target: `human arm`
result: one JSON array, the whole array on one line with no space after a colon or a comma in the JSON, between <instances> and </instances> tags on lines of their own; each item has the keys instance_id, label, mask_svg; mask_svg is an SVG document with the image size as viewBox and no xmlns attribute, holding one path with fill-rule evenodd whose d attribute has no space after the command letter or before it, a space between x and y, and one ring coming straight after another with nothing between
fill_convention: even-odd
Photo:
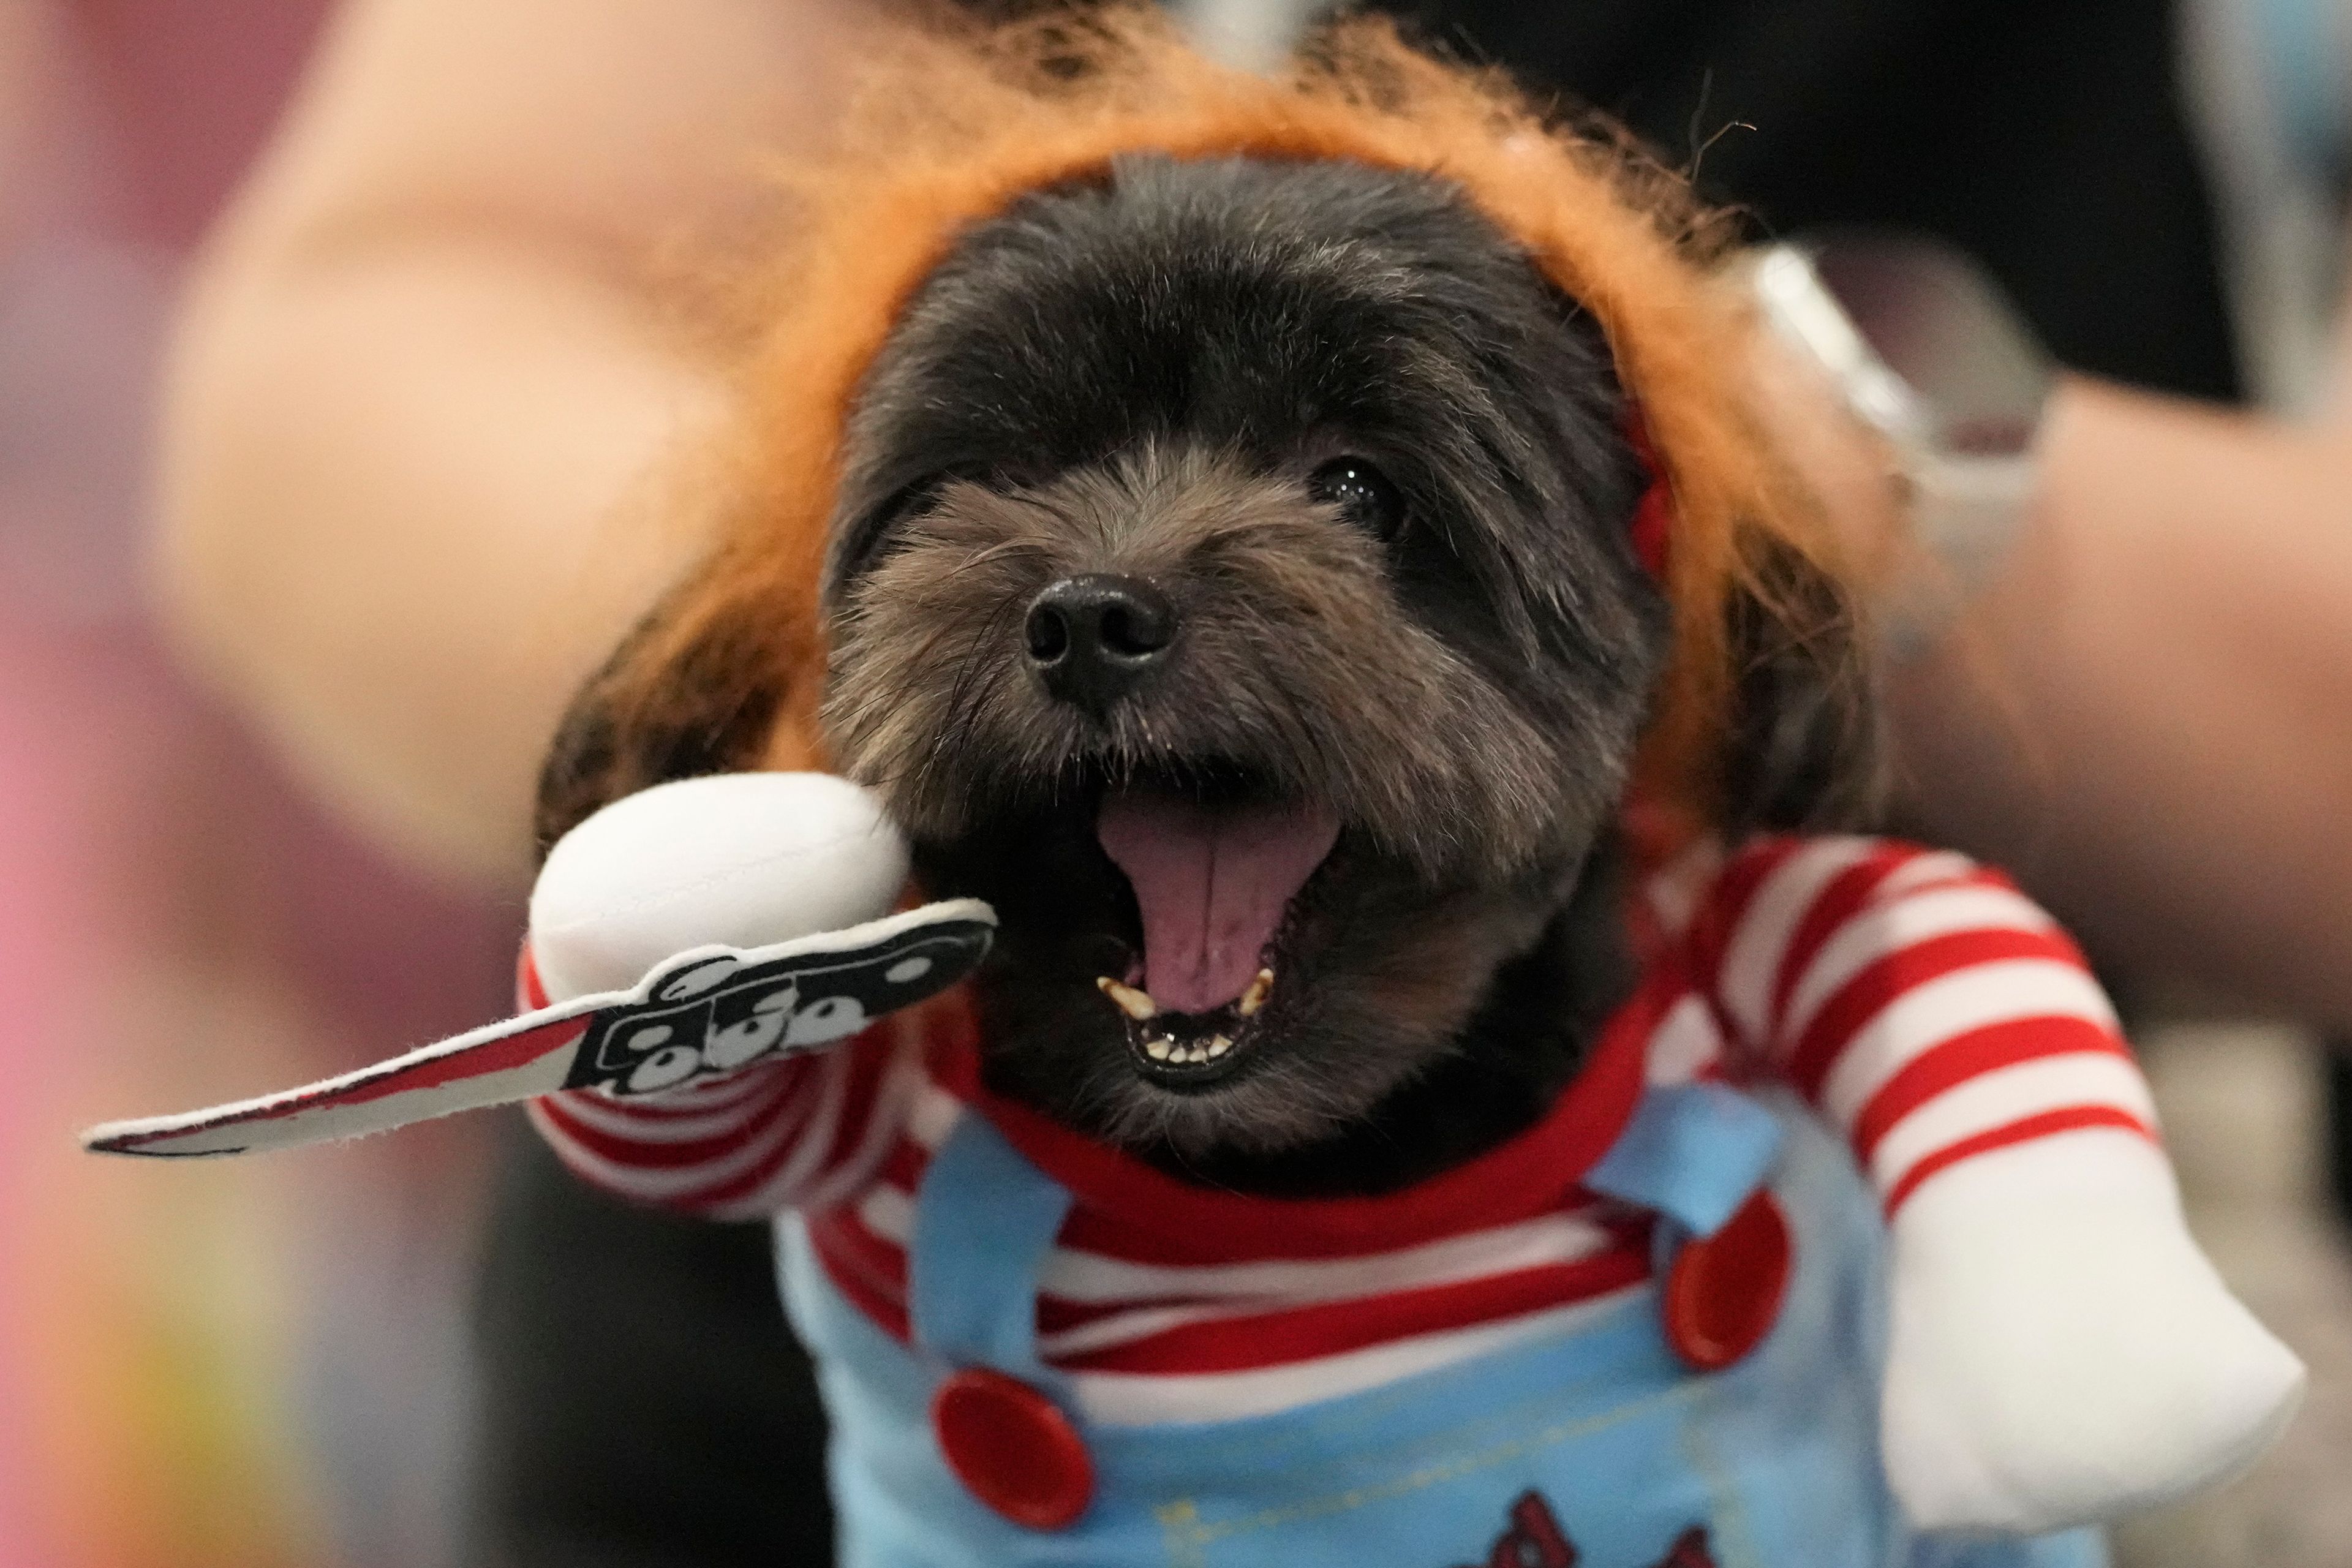
<instances>
[{"instance_id":1,"label":"human arm","mask_svg":"<svg viewBox=\"0 0 2352 1568\"><path fill-rule=\"evenodd\" d=\"M1873 595L1891 611L1886 687L1900 819L1924 837L1957 844L2015 871L2126 976L2153 973L2258 1007L2325 1020L2352 1016L2352 935L2339 913L2352 879L2352 855L2338 830L2352 796L2352 396L2301 424L2062 376L2040 422L2036 490L2014 530L1971 520L1957 539L1928 538L1928 558L1906 558L1907 510L1885 478L1906 467L1845 415L1813 356L1777 331L1764 335L1760 408L1860 554L1878 561ZM1997 384L1986 381L1993 358L1919 359L1918 327L1864 295L1909 374L1971 417ZM1930 323L1963 314L1968 290L1943 286L1912 307ZM2003 336L1997 320L1967 325L1990 355Z\"/></svg>"},{"instance_id":2,"label":"human arm","mask_svg":"<svg viewBox=\"0 0 2352 1568\"><path fill-rule=\"evenodd\" d=\"M2180 975L2266 1009L2341 1023L2352 1015L2352 422L2342 414L2303 426L2070 377L2060 384L2043 432L2042 495L2000 570L1933 651L1891 676L1892 714L1903 803L1926 832L2007 867L2127 971Z\"/></svg>"},{"instance_id":3,"label":"human arm","mask_svg":"<svg viewBox=\"0 0 2352 1568\"><path fill-rule=\"evenodd\" d=\"M850 0L355 0L340 12L289 121L200 265L170 371L163 448L160 588L178 639L328 797L410 857L461 878L517 883L528 861L530 783L564 701L697 545L691 528L615 513L633 494L662 511L648 475L719 408L723 350L689 309L696 291L658 261L663 248L766 220L758 153L824 134L864 9Z\"/></svg>"}]
</instances>

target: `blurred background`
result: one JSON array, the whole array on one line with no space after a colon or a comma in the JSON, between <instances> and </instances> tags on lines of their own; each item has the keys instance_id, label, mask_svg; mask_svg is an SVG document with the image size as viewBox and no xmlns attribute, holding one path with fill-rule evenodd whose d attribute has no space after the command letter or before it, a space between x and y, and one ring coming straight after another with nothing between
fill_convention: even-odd
<instances>
[{"instance_id":1,"label":"blurred background","mask_svg":"<svg viewBox=\"0 0 2352 1568\"><path fill-rule=\"evenodd\" d=\"M344 1068L478 1022L504 1008L519 900L440 884L386 858L314 806L239 721L177 669L153 623L142 571L154 386L177 290L194 247L294 89L328 7L319 0L0 0L0 1568L427 1567L454 1561L468 1386L464 1322L485 1151L463 1120L362 1144L246 1163L150 1168L81 1158L70 1133L100 1118L190 1107ZM2153 976L2140 1033L2203 1237L2242 1291L2314 1364L2313 1404L2284 1447L2237 1488L2124 1531L2127 1564L2352 1565L2352 1270L2330 1173L2329 1056L2302 1029L2221 1016ZM2264 57L2253 2L2185 10L2182 81L2213 185L2241 351L2252 395L2287 407L2312 395L2340 262L2340 187L2305 154L2282 94L2347 91L2301 60ZM1236 3L1201 8L1243 50L1268 47L1270 6Z\"/></svg>"},{"instance_id":2,"label":"blurred background","mask_svg":"<svg viewBox=\"0 0 2352 1568\"><path fill-rule=\"evenodd\" d=\"M376 1058L492 1016L506 1004L518 909L432 887L373 854L307 802L253 739L176 670L152 626L141 564L153 389L176 288L191 249L272 125L324 8L307 0L0 0L0 1563L13 1568L429 1564L446 1561L465 1386L461 1315L478 1193L477 1129L444 1124L314 1159L143 1169L79 1156L71 1131L87 1121L258 1091Z\"/></svg>"}]
</instances>

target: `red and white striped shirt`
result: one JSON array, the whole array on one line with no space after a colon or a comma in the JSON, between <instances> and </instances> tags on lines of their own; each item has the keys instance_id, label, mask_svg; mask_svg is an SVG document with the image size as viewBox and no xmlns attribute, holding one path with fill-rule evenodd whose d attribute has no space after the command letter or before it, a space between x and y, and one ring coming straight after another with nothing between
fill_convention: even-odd
<instances>
[{"instance_id":1,"label":"red and white striped shirt","mask_svg":"<svg viewBox=\"0 0 2352 1568\"><path fill-rule=\"evenodd\" d=\"M1585 1068L1538 1125L1472 1163L1393 1195L1274 1201L1189 1185L987 1093L979 1083L969 1012L951 1003L899 1014L831 1052L754 1067L735 1079L650 1102L576 1090L535 1101L532 1117L566 1163L591 1182L639 1200L724 1217L800 1210L831 1282L887 1333L907 1337L907 1240L923 1168L961 1115L982 1114L1076 1200L1039 1279L1038 1345L1091 1420L1112 1424L1238 1418L1357 1391L1563 1328L1648 1288L1650 1217L1584 1190L1580 1178L1618 1137L1644 1086L1707 1078L1787 1082L1848 1139L1891 1215L1922 1182L1969 1157L2028 1141L2101 1129L2154 1137L2152 1104L2104 997L2069 937L2004 878L1958 857L1875 838L1767 839L1654 889L1658 949L1644 984L1605 1028Z\"/></svg>"}]
</instances>

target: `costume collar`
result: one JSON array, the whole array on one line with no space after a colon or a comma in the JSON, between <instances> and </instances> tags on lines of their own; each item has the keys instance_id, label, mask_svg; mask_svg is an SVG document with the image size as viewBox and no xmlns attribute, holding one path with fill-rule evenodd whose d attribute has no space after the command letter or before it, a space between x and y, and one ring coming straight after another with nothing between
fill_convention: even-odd
<instances>
[{"instance_id":1,"label":"costume collar","mask_svg":"<svg viewBox=\"0 0 2352 1568\"><path fill-rule=\"evenodd\" d=\"M942 1084L987 1118L1023 1155L1074 1194L1080 1209L1150 1232L1206 1236L1236 1256L1334 1256L1408 1247L1476 1228L1508 1224L1556 1210L1615 1142L1632 1118L1644 1089L1648 1040L1684 988L1678 964L1654 964L1634 994L1603 1026L1589 1059L1538 1123L1482 1156L1397 1192L1379 1196L1293 1199L1246 1195L1182 1181L988 1090L980 1080L977 1024L961 987L935 1037L932 1069Z\"/></svg>"}]
</instances>

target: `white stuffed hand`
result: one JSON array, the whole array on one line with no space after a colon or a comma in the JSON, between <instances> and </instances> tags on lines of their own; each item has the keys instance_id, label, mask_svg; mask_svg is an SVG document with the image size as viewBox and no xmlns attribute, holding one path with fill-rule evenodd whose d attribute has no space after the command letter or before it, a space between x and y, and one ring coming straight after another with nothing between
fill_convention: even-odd
<instances>
[{"instance_id":1,"label":"white stuffed hand","mask_svg":"<svg viewBox=\"0 0 2352 1568\"><path fill-rule=\"evenodd\" d=\"M1892 1231L1891 1336L1884 1394L1883 1457L1895 1494L1917 1527L2038 1532L2094 1521L2167 1501L2225 1479L2249 1464L2292 1417L2304 1384L2303 1364L2231 1296L2185 1228L2168 1165L2157 1147L2129 1132L2088 1129L1974 1157L1930 1179L1897 1212Z\"/></svg>"},{"instance_id":2,"label":"white stuffed hand","mask_svg":"<svg viewBox=\"0 0 2352 1568\"><path fill-rule=\"evenodd\" d=\"M906 844L869 791L841 778L815 773L742 773L699 777L658 785L605 806L560 840L548 856L530 901L530 945L550 1003L631 987L664 960L710 943L753 948L866 922L889 913L908 879Z\"/></svg>"}]
</instances>

